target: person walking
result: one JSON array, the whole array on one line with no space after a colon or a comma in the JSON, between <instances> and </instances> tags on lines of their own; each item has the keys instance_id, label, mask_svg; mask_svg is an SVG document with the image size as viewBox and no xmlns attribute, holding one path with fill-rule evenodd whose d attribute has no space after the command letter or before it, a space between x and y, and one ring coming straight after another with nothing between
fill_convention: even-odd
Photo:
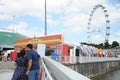
<instances>
[{"instance_id":1,"label":"person walking","mask_svg":"<svg viewBox=\"0 0 120 80\"><path fill-rule=\"evenodd\" d=\"M16 68L13 75L11 80L28 80L28 79L25 73L26 73L27 65L27 61L25 57L26 55L26 51L25 50L21 50L20 53L17 53L17 57L15 61L15 64Z\"/></svg>"},{"instance_id":2,"label":"person walking","mask_svg":"<svg viewBox=\"0 0 120 80\"><path fill-rule=\"evenodd\" d=\"M27 76L28 74L28 80L38 80L39 71L40 65L39 63L40 59L40 55L33 49L33 45L32 44L28 44L26 45L27 55L28 65L26 73Z\"/></svg>"}]
</instances>

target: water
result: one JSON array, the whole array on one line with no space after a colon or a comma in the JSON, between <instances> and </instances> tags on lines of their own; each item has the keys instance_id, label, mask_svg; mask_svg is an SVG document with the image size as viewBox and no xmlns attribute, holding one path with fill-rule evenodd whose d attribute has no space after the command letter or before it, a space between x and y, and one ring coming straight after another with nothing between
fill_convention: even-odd
<instances>
[{"instance_id":1,"label":"water","mask_svg":"<svg viewBox=\"0 0 120 80\"><path fill-rule=\"evenodd\" d=\"M120 69L114 71L101 75L102 76L98 76L95 78L91 80L120 80Z\"/></svg>"}]
</instances>

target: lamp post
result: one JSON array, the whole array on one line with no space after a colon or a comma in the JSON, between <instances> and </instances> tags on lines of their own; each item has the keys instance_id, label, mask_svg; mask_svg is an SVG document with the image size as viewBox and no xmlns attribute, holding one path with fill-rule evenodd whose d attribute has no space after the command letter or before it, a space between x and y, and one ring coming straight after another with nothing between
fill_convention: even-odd
<instances>
[{"instance_id":1,"label":"lamp post","mask_svg":"<svg viewBox=\"0 0 120 80\"><path fill-rule=\"evenodd\" d=\"M14 28L15 30L15 17L17 16L13 15L13 33L15 32Z\"/></svg>"},{"instance_id":2,"label":"lamp post","mask_svg":"<svg viewBox=\"0 0 120 80\"><path fill-rule=\"evenodd\" d=\"M47 35L47 15L46 13L47 9L47 5L46 7L47 3L46 5L46 0L45 1L45 35Z\"/></svg>"}]
</instances>

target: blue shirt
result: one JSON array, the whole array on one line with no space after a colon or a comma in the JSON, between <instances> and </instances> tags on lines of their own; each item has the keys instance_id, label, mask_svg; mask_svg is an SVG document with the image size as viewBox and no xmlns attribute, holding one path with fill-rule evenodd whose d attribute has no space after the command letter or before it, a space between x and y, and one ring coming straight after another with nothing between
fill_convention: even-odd
<instances>
[{"instance_id":1,"label":"blue shirt","mask_svg":"<svg viewBox=\"0 0 120 80\"><path fill-rule=\"evenodd\" d=\"M58 62L59 62L59 54L58 54L55 52L51 52L51 58Z\"/></svg>"},{"instance_id":2,"label":"blue shirt","mask_svg":"<svg viewBox=\"0 0 120 80\"><path fill-rule=\"evenodd\" d=\"M58 57L60 55L55 52L51 52L51 56L55 56Z\"/></svg>"},{"instance_id":3,"label":"blue shirt","mask_svg":"<svg viewBox=\"0 0 120 80\"><path fill-rule=\"evenodd\" d=\"M39 64L39 59L40 55L35 51L32 49L28 51L27 54L27 59L30 60L32 59L32 65L30 70L35 70L39 69L40 65Z\"/></svg>"}]
</instances>

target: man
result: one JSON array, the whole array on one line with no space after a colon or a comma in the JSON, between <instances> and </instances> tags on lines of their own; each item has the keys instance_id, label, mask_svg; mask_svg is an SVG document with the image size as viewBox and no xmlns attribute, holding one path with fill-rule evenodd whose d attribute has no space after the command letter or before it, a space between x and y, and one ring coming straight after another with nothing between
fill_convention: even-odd
<instances>
[{"instance_id":1,"label":"man","mask_svg":"<svg viewBox=\"0 0 120 80\"><path fill-rule=\"evenodd\" d=\"M27 55L28 65L26 75L28 75L28 80L38 80L39 71L40 65L39 66L40 55L33 49L33 45L31 44L27 44L26 48L27 50Z\"/></svg>"},{"instance_id":2,"label":"man","mask_svg":"<svg viewBox=\"0 0 120 80\"><path fill-rule=\"evenodd\" d=\"M59 54L58 54L52 49L50 54L51 58L58 62L59 62Z\"/></svg>"}]
</instances>

